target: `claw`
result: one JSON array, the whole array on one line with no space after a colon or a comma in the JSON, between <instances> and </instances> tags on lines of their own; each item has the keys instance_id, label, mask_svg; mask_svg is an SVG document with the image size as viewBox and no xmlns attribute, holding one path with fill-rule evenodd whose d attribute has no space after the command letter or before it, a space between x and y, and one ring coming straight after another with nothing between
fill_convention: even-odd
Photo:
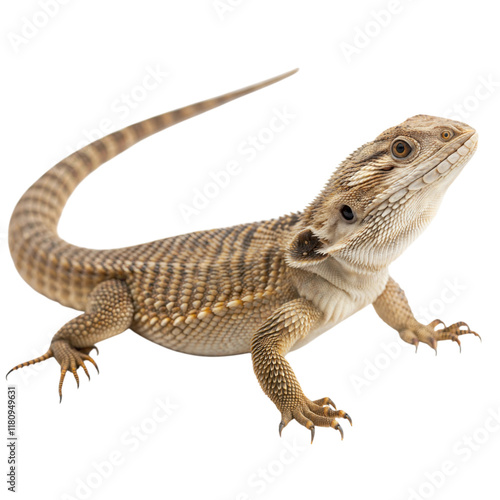
<instances>
[{"instance_id":1,"label":"claw","mask_svg":"<svg viewBox=\"0 0 500 500\"><path fill-rule=\"evenodd\" d=\"M345 412L344 418L348 420L349 421L351 426L352 426L352 420L350 416L346 413Z\"/></svg>"},{"instance_id":2,"label":"claw","mask_svg":"<svg viewBox=\"0 0 500 500\"><path fill-rule=\"evenodd\" d=\"M312 444L314 439L315 433L315 427L314 425L310 427L311 435L311 444Z\"/></svg>"},{"instance_id":3,"label":"claw","mask_svg":"<svg viewBox=\"0 0 500 500\"><path fill-rule=\"evenodd\" d=\"M412 341L412 344L416 345L415 346L415 354L417 353L419 344L419 340L416 338L415 337Z\"/></svg>"},{"instance_id":4,"label":"claw","mask_svg":"<svg viewBox=\"0 0 500 500\"><path fill-rule=\"evenodd\" d=\"M282 432L282 431L286 425L282 420L279 425L279 434L281 438Z\"/></svg>"},{"instance_id":5,"label":"claw","mask_svg":"<svg viewBox=\"0 0 500 500\"><path fill-rule=\"evenodd\" d=\"M478 337L482 343L482 339L481 336L477 333L473 331L469 331L471 332L467 332L474 335Z\"/></svg>"},{"instance_id":6,"label":"claw","mask_svg":"<svg viewBox=\"0 0 500 500\"><path fill-rule=\"evenodd\" d=\"M96 345L92 345L91 347L87 348L83 348L82 347L81 352L85 354L90 355L91 352L95 349L97 355L99 355L99 351Z\"/></svg>"},{"instance_id":7,"label":"claw","mask_svg":"<svg viewBox=\"0 0 500 500\"><path fill-rule=\"evenodd\" d=\"M90 380L90 376L85 364L84 363L82 360L81 366L86 374L88 378L89 382Z\"/></svg>"},{"instance_id":8,"label":"claw","mask_svg":"<svg viewBox=\"0 0 500 500\"><path fill-rule=\"evenodd\" d=\"M451 337L451 340L457 343L459 347L459 351L461 354L461 344L460 340L456 335L455 337Z\"/></svg>"},{"instance_id":9,"label":"claw","mask_svg":"<svg viewBox=\"0 0 500 500\"><path fill-rule=\"evenodd\" d=\"M65 377L67 370L66 368L62 368L61 373L59 385L59 389L60 403L62 402L62 388Z\"/></svg>"},{"instance_id":10,"label":"claw","mask_svg":"<svg viewBox=\"0 0 500 500\"><path fill-rule=\"evenodd\" d=\"M335 429L339 431L341 435L341 440L345 439L344 438L344 435L343 430L340 424L338 422L335 427Z\"/></svg>"},{"instance_id":11,"label":"claw","mask_svg":"<svg viewBox=\"0 0 500 500\"><path fill-rule=\"evenodd\" d=\"M324 397L326 398L319 399L312 402L320 406L332 406L335 410L337 409L335 403L328 397Z\"/></svg>"},{"instance_id":12,"label":"claw","mask_svg":"<svg viewBox=\"0 0 500 500\"><path fill-rule=\"evenodd\" d=\"M437 355L437 347L438 343L436 339L435 338L431 338L429 343L428 343L431 348L435 350L435 354Z\"/></svg>"},{"instance_id":13,"label":"claw","mask_svg":"<svg viewBox=\"0 0 500 500\"><path fill-rule=\"evenodd\" d=\"M83 359L88 361L92 363L96 369L98 374L100 373L99 370L99 369L95 361L89 356L84 354L80 354ZM82 363L83 365L83 362Z\"/></svg>"}]
</instances>

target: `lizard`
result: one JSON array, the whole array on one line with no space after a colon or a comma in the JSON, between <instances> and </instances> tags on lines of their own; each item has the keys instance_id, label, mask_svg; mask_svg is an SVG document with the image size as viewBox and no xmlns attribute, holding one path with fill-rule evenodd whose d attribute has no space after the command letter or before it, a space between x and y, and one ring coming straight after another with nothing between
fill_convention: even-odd
<instances>
[{"instance_id":1,"label":"lizard","mask_svg":"<svg viewBox=\"0 0 500 500\"><path fill-rule=\"evenodd\" d=\"M461 334L479 335L461 321L448 326L437 319L426 325L416 320L402 289L389 274L388 267L431 222L446 191L477 149L478 132L463 122L420 114L388 129L353 152L335 170L318 196L302 211L269 220L189 233L126 248L95 250L75 246L58 237L57 225L66 202L79 183L96 168L141 140L182 121L284 79L298 70L292 70L277 77L136 123L90 143L53 166L26 191L14 209L9 226L9 249L18 272L35 290L57 302L83 312L60 328L44 355L18 365L8 372L52 358L60 364L59 401L66 373L70 370L79 386L79 367L90 377L85 361L97 366L90 354L99 342L130 329L150 341L179 352L207 356L220 356L250 353L256 377L262 389L281 413L279 432L293 419L310 430L312 443L316 426L337 428L343 440L344 432L338 420L353 421L347 412L337 409L331 398L307 399L285 356L371 303L383 321L398 332L402 340L417 347L422 342L436 350L438 341L451 340L460 345Z\"/></svg>"}]
</instances>

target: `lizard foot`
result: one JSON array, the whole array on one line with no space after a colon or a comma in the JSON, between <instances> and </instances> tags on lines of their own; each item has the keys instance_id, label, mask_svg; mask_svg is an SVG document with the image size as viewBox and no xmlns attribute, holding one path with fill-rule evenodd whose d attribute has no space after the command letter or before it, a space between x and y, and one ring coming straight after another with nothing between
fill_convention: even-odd
<instances>
[{"instance_id":1,"label":"lizard foot","mask_svg":"<svg viewBox=\"0 0 500 500\"><path fill-rule=\"evenodd\" d=\"M460 335L469 334L473 334L481 339L480 335L470 329L468 325L464 322L457 322L447 327L441 320L436 319L427 325L418 324L415 328L401 330L400 335L404 341L415 345L416 351L417 351L419 343L423 342L427 344L437 352L437 342L443 340L451 340L457 343L461 352L461 343L459 337ZM440 325L444 326L441 328L435 328Z\"/></svg>"},{"instance_id":2,"label":"lizard foot","mask_svg":"<svg viewBox=\"0 0 500 500\"><path fill-rule=\"evenodd\" d=\"M82 367L90 381L90 375L83 361L90 361L99 373L98 365L95 362L88 354L95 348L98 355L98 350L96 346L81 348L76 348L72 346L64 340L53 341L49 349L44 355L19 364L15 366L6 374L6 379L12 371L41 362L54 357L58 361L61 366L61 374L59 386L59 390L60 402L62 399L62 387L65 376L68 369L72 372L77 382L77 386L79 386L79 378L77 372L78 367Z\"/></svg>"},{"instance_id":3,"label":"lizard foot","mask_svg":"<svg viewBox=\"0 0 500 500\"><path fill-rule=\"evenodd\" d=\"M59 391L60 401L62 401L62 388L66 373L69 369L75 378L78 388L79 386L79 378L77 370L81 366L90 381L90 375L84 362L87 361L91 362L99 373L98 366L90 355L88 354L95 348L98 353L97 347L93 346L77 349L65 340L58 340L52 342L50 350L52 350L54 356L61 366L61 373L59 385Z\"/></svg>"},{"instance_id":4,"label":"lizard foot","mask_svg":"<svg viewBox=\"0 0 500 500\"><path fill-rule=\"evenodd\" d=\"M332 427L340 432L342 440L344 436L342 426L337 422L336 418L346 418L352 426L352 419L344 410L336 410L336 407L332 400L328 397L313 401L303 396L300 402L292 409L287 409L282 412L282 419L279 426L279 431L280 437L284 427L293 419L311 431L311 445L313 441L315 433L315 426L328 427ZM334 411L331 407L335 408Z\"/></svg>"}]
</instances>

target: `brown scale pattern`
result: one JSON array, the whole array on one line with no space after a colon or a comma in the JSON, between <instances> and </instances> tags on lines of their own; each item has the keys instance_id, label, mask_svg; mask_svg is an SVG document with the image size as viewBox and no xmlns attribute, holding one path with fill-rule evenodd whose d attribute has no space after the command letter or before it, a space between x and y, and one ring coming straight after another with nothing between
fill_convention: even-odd
<instances>
[{"instance_id":1,"label":"brown scale pattern","mask_svg":"<svg viewBox=\"0 0 500 500\"><path fill-rule=\"evenodd\" d=\"M312 402L305 396L293 371L285 356L293 345L307 335L314 325L322 317L322 313L308 301L302 298L297 298L276 309L258 330L252 341L252 356L254 371L263 390L277 406L282 416L279 429L281 434L282 430L293 418L311 431L311 443L314 438L315 426L332 427L340 431L343 438L343 430L335 418L345 418L352 424L349 415L342 410L337 411L330 408L335 406L331 399L327 397Z\"/></svg>"},{"instance_id":2,"label":"brown scale pattern","mask_svg":"<svg viewBox=\"0 0 500 500\"><path fill-rule=\"evenodd\" d=\"M13 212L9 229L9 245L14 262L21 276L37 291L63 304L85 312L64 326L55 336L47 354L17 367L55 357L62 366L61 385L68 368L77 378L76 369L80 366L85 370L84 360L94 362L88 355L95 343L130 328L154 342L176 350L207 355L225 355L249 351L252 336L263 321L280 305L298 295L290 283L282 249L284 236L299 220L298 215L288 215L279 219L187 234L126 248L100 251L73 246L57 236L57 225L67 199L82 180L103 163L139 141L172 125L282 79L289 73L249 87L161 115L118 131L83 148L54 166L27 190Z\"/></svg>"},{"instance_id":3,"label":"brown scale pattern","mask_svg":"<svg viewBox=\"0 0 500 500\"><path fill-rule=\"evenodd\" d=\"M165 240L148 245L145 256L140 246L131 248L130 253L139 255L144 261L133 260L132 271L126 278L136 307L132 329L153 341L170 348L192 353L210 355L233 354L249 351L251 337L257 327L272 311L277 305L295 296L286 277L287 269L280 250L280 235L297 221L297 216L289 216L280 219L191 234ZM191 342L192 331L197 335L197 342ZM184 251L176 251L180 239Z\"/></svg>"},{"instance_id":4,"label":"brown scale pattern","mask_svg":"<svg viewBox=\"0 0 500 500\"><path fill-rule=\"evenodd\" d=\"M85 308L88 295L96 285L105 280L116 277L124 280L131 271L119 266L120 261L140 259L146 262L149 256L161 242L151 244L152 248L146 245L106 252L77 247L62 240L57 236L57 224L67 199L82 180L103 163L145 138L173 125L276 82L294 73L293 71L251 86L154 117L111 134L85 147L58 163L30 187L20 200L13 213L9 228L9 246L15 264L22 277L39 292L65 305L81 310ZM171 248L180 254L188 235L178 237ZM199 248L194 254L200 256L203 249Z\"/></svg>"},{"instance_id":5,"label":"brown scale pattern","mask_svg":"<svg viewBox=\"0 0 500 500\"><path fill-rule=\"evenodd\" d=\"M380 147L405 128L397 127L359 149L342 164L317 198L302 214L294 214L272 220L187 234L121 249L97 250L77 247L59 239L57 225L67 199L82 180L103 163L143 139L170 126L287 77L293 71L261 83L158 116L118 131L85 147L54 166L28 189L15 208L9 228L9 246L15 264L22 277L36 290L54 300L84 312L56 332L47 352L42 356L16 366L13 370L54 357L61 366L59 394L67 371L71 371L78 383L78 367L89 375L84 361L96 364L89 354L97 343L130 328L151 341L178 351L204 355L229 355L251 351L254 369L261 387L281 411L280 431L293 419L310 429L313 438L315 426L330 426L344 434L336 418L351 419L343 410L336 410L330 397L310 401L304 394L285 356L293 345L308 335L322 330L329 318L302 295L296 287L307 285L311 297L335 304L337 299L349 301L335 294L334 286L321 276L300 267L324 261L328 255L318 252L328 241L313 232L327 225L332 215L332 199L366 206L380 190L391 183L397 172L386 175L389 162ZM399 332L403 340L417 345L420 340L434 347L439 340L451 339L459 343L459 334L472 333L464 322L436 330L439 319L426 326L415 321L403 292L391 279L386 289L374 303L377 313ZM375 216L374 224L365 228L360 237L371 245L382 232L386 239L391 237L391 224ZM426 140L427 119L417 117L404 122ZM342 284L350 289L347 280Z\"/></svg>"}]
</instances>

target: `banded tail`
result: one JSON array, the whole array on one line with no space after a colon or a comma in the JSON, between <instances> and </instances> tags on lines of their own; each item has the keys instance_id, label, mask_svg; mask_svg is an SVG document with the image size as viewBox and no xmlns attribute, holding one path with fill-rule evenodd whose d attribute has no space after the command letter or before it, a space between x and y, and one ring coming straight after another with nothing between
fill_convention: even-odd
<instances>
[{"instance_id":1,"label":"banded tail","mask_svg":"<svg viewBox=\"0 0 500 500\"><path fill-rule=\"evenodd\" d=\"M71 194L82 180L101 165L145 138L176 124L279 81L295 73L296 69L259 83L150 118L108 135L84 147L55 165L31 186L20 199L13 212L9 227L9 246L16 268L27 283L42 294L65 305L78 309L84 309L88 293L101 281L117 276L105 260L106 251L83 249L70 244L58 237L57 226L64 207Z\"/></svg>"}]
</instances>

